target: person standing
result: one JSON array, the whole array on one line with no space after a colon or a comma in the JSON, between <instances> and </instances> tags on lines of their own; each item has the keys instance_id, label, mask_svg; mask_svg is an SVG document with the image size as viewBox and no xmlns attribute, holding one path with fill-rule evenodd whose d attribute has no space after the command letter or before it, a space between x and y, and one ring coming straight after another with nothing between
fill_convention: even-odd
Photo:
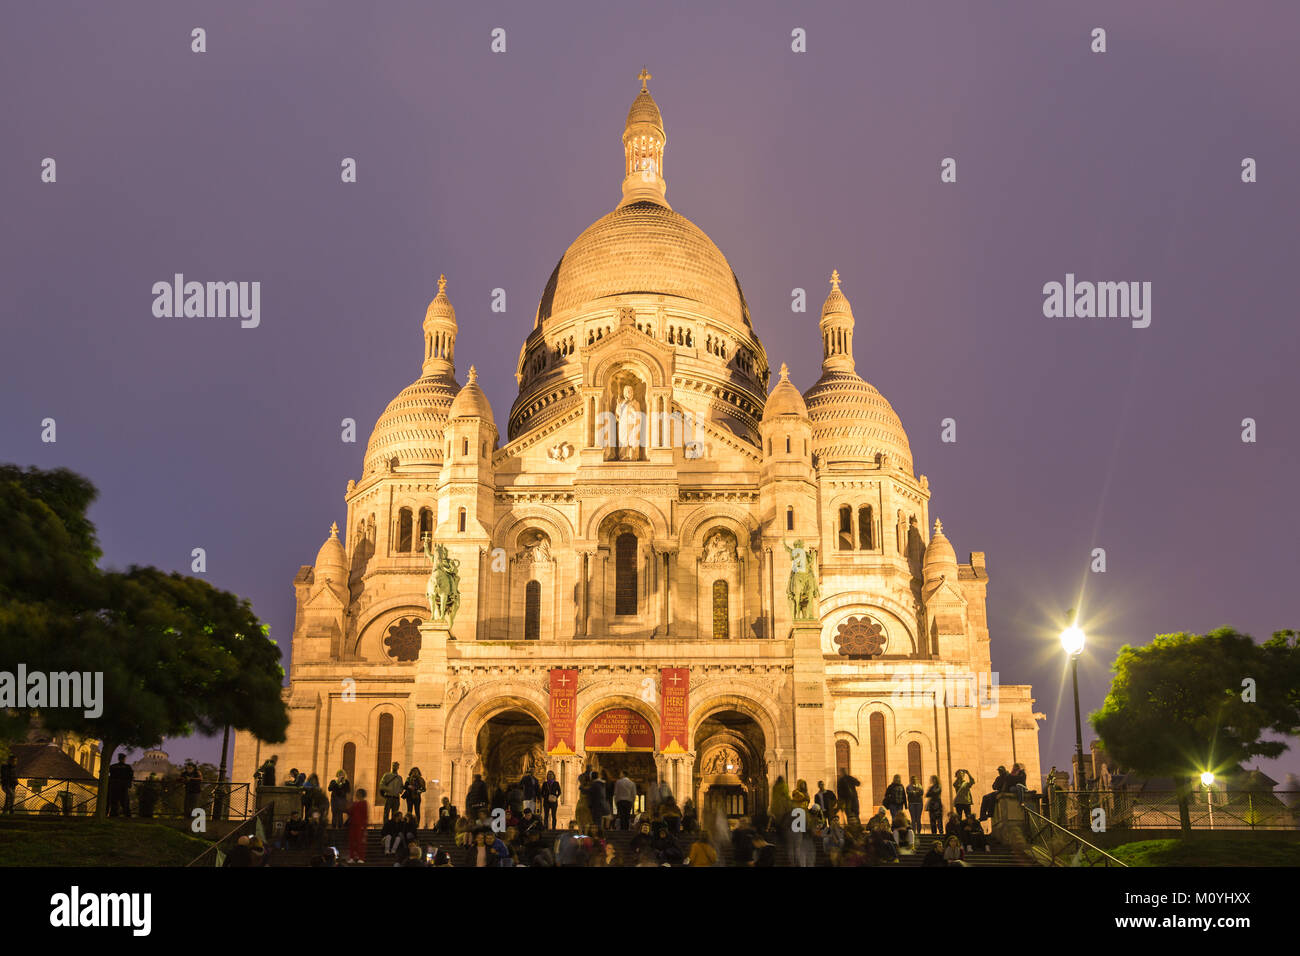
<instances>
[{"instance_id":1,"label":"person standing","mask_svg":"<svg viewBox=\"0 0 1300 956\"><path fill-rule=\"evenodd\" d=\"M426 789L426 784L418 767L413 767L408 776L403 787L402 795L406 804L408 815L413 815L417 823L420 819L422 796Z\"/></svg>"},{"instance_id":2,"label":"person standing","mask_svg":"<svg viewBox=\"0 0 1300 956\"><path fill-rule=\"evenodd\" d=\"M328 785L331 815L331 827L341 829L344 825L344 816L350 803L351 784L344 770L339 770L334 778Z\"/></svg>"},{"instance_id":3,"label":"person standing","mask_svg":"<svg viewBox=\"0 0 1300 956\"><path fill-rule=\"evenodd\" d=\"M476 773L473 778L466 797L466 814L471 820L476 819L479 811L487 807L489 802L487 785L480 774Z\"/></svg>"},{"instance_id":4,"label":"person standing","mask_svg":"<svg viewBox=\"0 0 1300 956\"><path fill-rule=\"evenodd\" d=\"M925 808L929 817L932 836L940 834L943 818L942 788L937 775L932 775L928 786L925 792Z\"/></svg>"},{"instance_id":5,"label":"person standing","mask_svg":"<svg viewBox=\"0 0 1300 956\"><path fill-rule=\"evenodd\" d=\"M128 818L131 816L129 791L133 781L133 768L126 763L126 756L124 752L119 754L117 763L112 765L109 770L109 810L108 815L112 817L120 814Z\"/></svg>"},{"instance_id":6,"label":"person standing","mask_svg":"<svg viewBox=\"0 0 1300 956\"><path fill-rule=\"evenodd\" d=\"M519 783L522 799L522 810L538 810L537 803L540 789L540 785L536 777L528 769L521 778Z\"/></svg>"},{"instance_id":7,"label":"person standing","mask_svg":"<svg viewBox=\"0 0 1300 956\"><path fill-rule=\"evenodd\" d=\"M0 766L0 787L3 791L4 795L3 814L14 815L15 792L18 785L17 764L16 754L10 753L4 764Z\"/></svg>"},{"instance_id":8,"label":"person standing","mask_svg":"<svg viewBox=\"0 0 1300 956\"><path fill-rule=\"evenodd\" d=\"M543 826L549 830L558 829L557 820L558 806L561 793L561 788L554 771L548 771L546 781L540 785L540 793L543 811Z\"/></svg>"},{"instance_id":9,"label":"person standing","mask_svg":"<svg viewBox=\"0 0 1300 956\"><path fill-rule=\"evenodd\" d=\"M262 787L272 787L276 786L276 764L278 759L278 755L273 755L265 761L255 774L259 789Z\"/></svg>"},{"instance_id":10,"label":"person standing","mask_svg":"<svg viewBox=\"0 0 1300 956\"><path fill-rule=\"evenodd\" d=\"M605 790L605 782L594 770L589 778L587 795L589 810L593 825L602 826L604 818L608 815Z\"/></svg>"},{"instance_id":11,"label":"person standing","mask_svg":"<svg viewBox=\"0 0 1300 956\"><path fill-rule=\"evenodd\" d=\"M972 812L971 808L973 803L972 792L975 781L972 775L964 769L958 769L954 781L954 809L960 819L971 816Z\"/></svg>"},{"instance_id":12,"label":"person standing","mask_svg":"<svg viewBox=\"0 0 1300 956\"><path fill-rule=\"evenodd\" d=\"M187 821L191 820L192 811L198 807L202 785L202 776L201 772L192 760L186 760L184 767L180 775L184 792L184 815Z\"/></svg>"},{"instance_id":13,"label":"person standing","mask_svg":"<svg viewBox=\"0 0 1300 956\"><path fill-rule=\"evenodd\" d=\"M924 803L924 791L920 786L918 777L912 774L906 793L909 815L914 828L919 831L922 819L922 811Z\"/></svg>"},{"instance_id":14,"label":"person standing","mask_svg":"<svg viewBox=\"0 0 1300 956\"><path fill-rule=\"evenodd\" d=\"M349 863L364 863L366 856L366 833L369 815L369 805L365 798L367 794L365 788L357 788L356 793L356 801L351 805L348 815L349 853Z\"/></svg>"},{"instance_id":15,"label":"person standing","mask_svg":"<svg viewBox=\"0 0 1300 956\"><path fill-rule=\"evenodd\" d=\"M385 823L391 818L396 818L400 813L399 801L403 786L403 780L398 772L399 764L393 761L391 770L383 775L379 783L379 794L384 800L383 819Z\"/></svg>"},{"instance_id":16,"label":"person standing","mask_svg":"<svg viewBox=\"0 0 1300 956\"><path fill-rule=\"evenodd\" d=\"M843 774L838 778L836 788L838 806L845 814L847 824L859 819L858 787L861 785L859 780L851 775L846 768Z\"/></svg>"},{"instance_id":17,"label":"person standing","mask_svg":"<svg viewBox=\"0 0 1300 956\"><path fill-rule=\"evenodd\" d=\"M631 816L637 792L635 783L630 779L624 771L614 785L614 797L618 813L619 828L625 831L629 830L631 823Z\"/></svg>"},{"instance_id":18,"label":"person standing","mask_svg":"<svg viewBox=\"0 0 1300 956\"><path fill-rule=\"evenodd\" d=\"M895 774L892 781L886 789L882 803L891 816L904 809L907 802L906 790L901 780L901 775Z\"/></svg>"}]
</instances>

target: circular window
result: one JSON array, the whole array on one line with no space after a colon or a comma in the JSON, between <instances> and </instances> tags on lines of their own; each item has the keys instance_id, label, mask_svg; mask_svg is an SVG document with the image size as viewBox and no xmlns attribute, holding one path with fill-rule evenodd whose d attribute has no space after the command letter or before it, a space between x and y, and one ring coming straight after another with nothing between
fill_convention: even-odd
<instances>
[{"instance_id":1,"label":"circular window","mask_svg":"<svg viewBox=\"0 0 1300 956\"><path fill-rule=\"evenodd\" d=\"M389 627L384 642L390 656L397 661L409 662L417 660L421 646L421 635L418 627L423 621L419 618L404 618Z\"/></svg>"},{"instance_id":2,"label":"circular window","mask_svg":"<svg viewBox=\"0 0 1300 956\"><path fill-rule=\"evenodd\" d=\"M864 615L845 619L839 626L834 639L840 655L852 658L871 658L881 654L887 642L887 636L882 624L869 616Z\"/></svg>"}]
</instances>

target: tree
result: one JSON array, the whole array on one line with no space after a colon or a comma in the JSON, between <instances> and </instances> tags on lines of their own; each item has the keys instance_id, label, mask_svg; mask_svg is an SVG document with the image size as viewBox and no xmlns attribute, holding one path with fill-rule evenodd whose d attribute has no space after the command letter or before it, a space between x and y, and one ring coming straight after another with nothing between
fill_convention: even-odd
<instances>
[{"instance_id":1,"label":"tree","mask_svg":"<svg viewBox=\"0 0 1300 956\"><path fill-rule=\"evenodd\" d=\"M1170 776L1176 781L1182 831L1190 832L1190 798L1194 778L1206 769L1218 773L1238 770L1242 763L1254 757L1276 757L1288 748L1286 742L1261 740L1263 732L1293 733L1297 723L1295 692L1290 697L1279 687L1279 673L1269 673L1269 667L1285 660L1294 674L1295 649L1258 645L1248 636L1226 627L1202 636L1183 632L1159 636L1143 647L1122 646L1113 665L1114 680L1102 708L1089 718L1107 751L1126 769L1145 776Z\"/></svg>"},{"instance_id":2,"label":"tree","mask_svg":"<svg viewBox=\"0 0 1300 956\"><path fill-rule=\"evenodd\" d=\"M118 747L149 747L168 737L234 726L272 742L283 741L289 719L280 695L283 674L279 652L247 602L195 578L135 566L125 573L102 573L94 567L99 555L93 527L83 513L96 494L91 483L67 471L47 472L0 469L0 499L14 531L0 551L0 660L24 662L30 671L94 672L103 675L102 713L91 718L82 709L29 707L10 715L10 722L24 727L37 715L47 730L100 738L102 755L97 815L105 815L109 764Z\"/></svg>"}]
</instances>

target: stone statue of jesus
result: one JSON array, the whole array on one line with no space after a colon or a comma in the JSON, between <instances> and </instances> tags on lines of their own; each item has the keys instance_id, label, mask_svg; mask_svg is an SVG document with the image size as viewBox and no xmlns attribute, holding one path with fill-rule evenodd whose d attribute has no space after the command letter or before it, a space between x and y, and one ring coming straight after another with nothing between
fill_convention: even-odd
<instances>
[{"instance_id":1,"label":"stone statue of jesus","mask_svg":"<svg viewBox=\"0 0 1300 956\"><path fill-rule=\"evenodd\" d=\"M643 420L640 407L633 395L633 387L625 384L622 391L622 399L615 408L618 425L618 456L620 460L638 460L642 437Z\"/></svg>"}]
</instances>

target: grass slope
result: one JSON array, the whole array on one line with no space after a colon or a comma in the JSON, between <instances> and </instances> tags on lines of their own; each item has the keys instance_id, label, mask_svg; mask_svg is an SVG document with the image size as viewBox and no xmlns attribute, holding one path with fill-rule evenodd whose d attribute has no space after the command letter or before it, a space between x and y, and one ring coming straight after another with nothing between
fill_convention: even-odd
<instances>
[{"instance_id":1,"label":"grass slope","mask_svg":"<svg viewBox=\"0 0 1300 956\"><path fill-rule=\"evenodd\" d=\"M1199 840L1194 838L1190 840L1178 839L1160 839L1126 843L1108 851L1129 866L1138 867L1195 866L1216 867L1300 866L1300 842L1262 839L1227 839Z\"/></svg>"},{"instance_id":2,"label":"grass slope","mask_svg":"<svg viewBox=\"0 0 1300 956\"><path fill-rule=\"evenodd\" d=\"M210 845L210 841L189 835L160 824L136 820L29 819L0 818L0 866L56 866L79 867L132 866L185 866Z\"/></svg>"}]
</instances>

